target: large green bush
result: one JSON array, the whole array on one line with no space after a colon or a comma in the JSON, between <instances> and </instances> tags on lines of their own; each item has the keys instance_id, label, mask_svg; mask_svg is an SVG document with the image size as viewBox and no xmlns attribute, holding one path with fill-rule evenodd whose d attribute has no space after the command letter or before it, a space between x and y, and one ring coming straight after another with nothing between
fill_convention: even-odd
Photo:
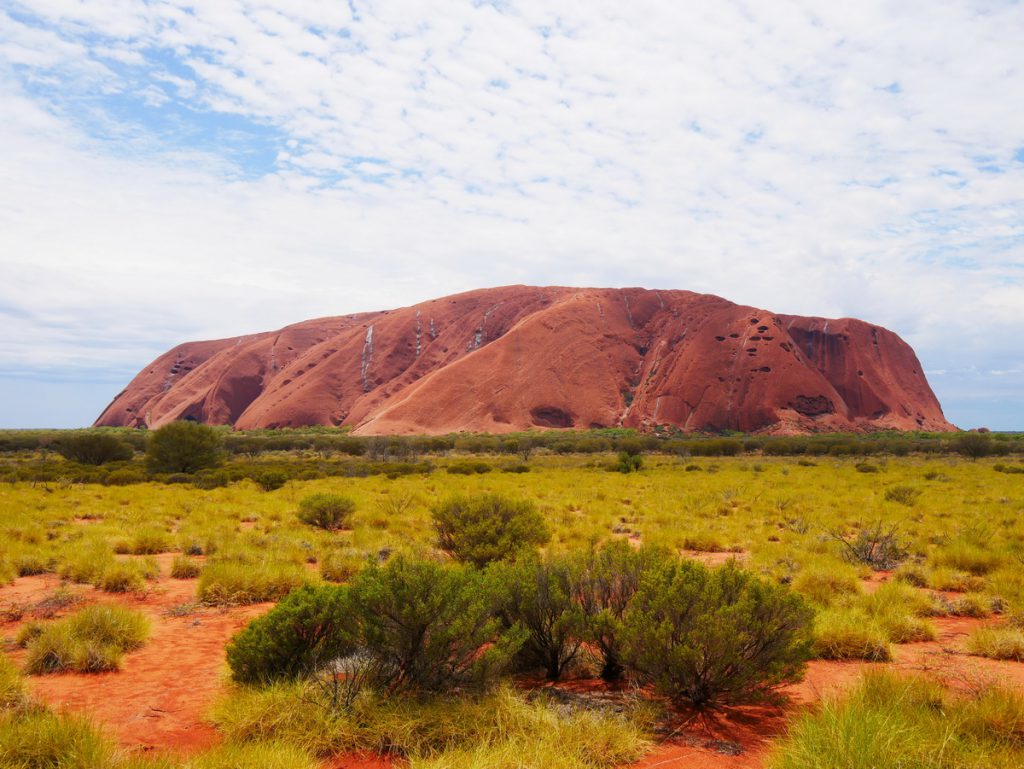
<instances>
[{"instance_id":1,"label":"large green bush","mask_svg":"<svg viewBox=\"0 0 1024 769\"><path fill-rule=\"evenodd\" d=\"M623 647L629 663L653 682L660 691L672 699L688 701L697 705L757 699L781 684L801 679L811 649L813 612L800 597L787 588L767 581L731 564L713 570L695 562L684 560L663 564L647 573L625 614L622 632Z\"/></svg>"},{"instance_id":2,"label":"large green bush","mask_svg":"<svg viewBox=\"0 0 1024 769\"><path fill-rule=\"evenodd\" d=\"M511 557L545 543L550 539L550 529L533 503L527 500L514 500L496 493L476 496L454 496L434 507L432 511L433 521L440 547L450 553L459 560L479 566Z\"/></svg>"},{"instance_id":3,"label":"large green bush","mask_svg":"<svg viewBox=\"0 0 1024 769\"><path fill-rule=\"evenodd\" d=\"M499 620L495 618L482 573L463 567L449 567L434 563L397 557L383 567L373 566L363 569L353 582L350 593L352 610L361 628L361 649L376 661L382 677L380 684L389 691L432 693L490 684L504 670L522 643L524 634L519 628L503 629Z\"/></svg>"},{"instance_id":4,"label":"large green bush","mask_svg":"<svg viewBox=\"0 0 1024 769\"><path fill-rule=\"evenodd\" d=\"M657 564L664 563L668 556L665 551L648 546L637 548L618 538L598 548L591 548L583 557L574 579L573 589L574 597L585 618L585 637L601 653L603 660L602 677L608 680L618 679L624 671L620 634L623 617L646 572Z\"/></svg>"},{"instance_id":5,"label":"large green bush","mask_svg":"<svg viewBox=\"0 0 1024 769\"><path fill-rule=\"evenodd\" d=\"M513 562L494 563L488 571L491 590L499 614L508 627L522 626L528 633L517 657L519 668L527 670L542 669L550 680L557 680L576 658L584 640L585 618L582 608L574 599L574 587L577 583L581 564L577 557L565 554L543 558L532 553Z\"/></svg>"},{"instance_id":6,"label":"large green bush","mask_svg":"<svg viewBox=\"0 0 1024 769\"><path fill-rule=\"evenodd\" d=\"M279 679L293 679L313 674L325 665L352 652L355 647L356 627L351 614L347 588L336 586L316 586L306 585L292 592L267 614L253 621L233 639L227 649L227 658L234 680L243 683L266 683Z\"/></svg>"},{"instance_id":7,"label":"large green bush","mask_svg":"<svg viewBox=\"0 0 1024 769\"><path fill-rule=\"evenodd\" d=\"M222 442L220 434L211 426L189 421L181 421L171 423L152 432L147 440L146 451L146 465L152 472L175 473L193 473L203 469L218 466L222 457L221 446Z\"/></svg>"}]
</instances>

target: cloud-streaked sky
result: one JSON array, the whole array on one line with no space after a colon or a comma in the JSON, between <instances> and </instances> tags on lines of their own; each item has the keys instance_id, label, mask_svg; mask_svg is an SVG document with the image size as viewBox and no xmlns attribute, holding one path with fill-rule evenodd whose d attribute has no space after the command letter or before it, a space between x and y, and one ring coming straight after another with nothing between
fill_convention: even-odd
<instances>
[{"instance_id":1,"label":"cloud-streaked sky","mask_svg":"<svg viewBox=\"0 0 1024 769\"><path fill-rule=\"evenodd\" d=\"M1024 430L1024 33L1024 5L1015 0L923 2L539 2L312 2L84 0L0 0L0 367L0 427L87 425L142 366L177 342L261 331L313 317L400 306L461 290L510 283L686 288L785 313L859 317L892 328L914 346L949 419L960 425Z\"/></svg>"}]
</instances>

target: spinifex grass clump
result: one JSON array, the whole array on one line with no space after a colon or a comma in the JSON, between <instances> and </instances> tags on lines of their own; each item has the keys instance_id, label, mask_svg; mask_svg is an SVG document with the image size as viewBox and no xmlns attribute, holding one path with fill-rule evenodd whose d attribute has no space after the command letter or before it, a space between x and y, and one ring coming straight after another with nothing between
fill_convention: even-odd
<instances>
[{"instance_id":1,"label":"spinifex grass clump","mask_svg":"<svg viewBox=\"0 0 1024 769\"><path fill-rule=\"evenodd\" d=\"M211 718L232 744L278 740L324 757L346 751L371 750L404 757L410 767L437 769L445 768L516 769L533 766L548 769L609 769L631 763L642 756L650 744L647 735L654 719L650 708L628 699L614 712L610 709L567 708L564 704L552 704L542 697L531 698L506 686L480 695L456 697L360 697L349 711L336 711L323 690L306 681L258 689L244 688L234 691L216 705Z\"/></svg>"},{"instance_id":2,"label":"spinifex grass clump","mask_svg":"<svg viewBox=\"0 0 1024 769\"><path fill-rule=\"evenodd\" d=\"M1024 765L1024 694L996 687L983 687L963 693L950 693L934 682L918 677L906 677L887 671L866 672L860 684L850 693L827 697L815 711L795 721L767 761L768 769L819 769L823 767L840 767L846 769L1012 769Z\"/></svg>"},{"instance_id":3,"label":"spinifex grass clump","mask_svg":"<svg viewBox=\"0 0 1024 769\"><path fill-rule=\"evenodd\" d=\"M28 634L25 639L27 648L26 670L33 675L70 670L89 673L119 669L122 653L141 647L149 635L149 621L140 613L117 605L97 605L85 608L63 619L39 627L38 632Z\"/></svg>"},{"instance_id":4,"label":"spinifex grass clump","mask_svg":"<svg viewBox=\"0 0 1024 769\"><path fill-rule=\"evenodd\" d=\"M198 599L205 603L221 605L236 605L278 600L309 580L309 575L300 565L290 561L268 560L209 560L202 569L197 590Z\"/></svg>"},{"instance_id":5,"label":"spinifex grass clump","mask_svg":"<svg viewBox=\"0 0 1024 769\"><path fill-rule=\"evenodd\" d=\"M0 654L0 712L19 707L26 702L27 695L25 686L17 669L14 664L6 655Z\"/></svg>"},{"instance_id":6,"label":"spinifex grass clump","mask_svg":"<svg viewBox=\"0 0 1024 769\"><path fill-rule=\"evenodd\" d=\"M815 620L814 642L812 648L814 656L821 659L836 660L859 659L878 662L889 661L892 656L888 638L883 629L863 610L830 609L819 613Z\"/></svg>"},{"instance_id":7,"label":"spinifex grass clump","mask_svg":"<svg viewBox=\"0 0 1024 769\"><path fill-rule=\"evenodd\" d=\"M15 769L121 769L113 745L84 717L68 714L56 714L43 708L34 707L0 714L0 766Z\"/></svg>"},{"instance_id":8,"label":"spinifex grass clump","mask_svg":"<svg viewBox=\"0 0 1024 769\"><path fill-rule=\"evenodd\" d=\"M968 651L973 654L994 659L1009 660L1024 662L1024 629L1017 627L1006 625L1004 626L980 628L971 633L967 640Z\"/></svg>"},{"instance_id":9,"label":"spinifex grass clump","mask_svg":"<svg viewBox=\"0 0 1024 769\"><path fill-rule=\"evenodd\" d=\"M177 579L189 579L197 577L202 573L202 564L193 558L182 554L175 557L172 563L170 574L171 577Z\"/></svg>"}]
</instances>

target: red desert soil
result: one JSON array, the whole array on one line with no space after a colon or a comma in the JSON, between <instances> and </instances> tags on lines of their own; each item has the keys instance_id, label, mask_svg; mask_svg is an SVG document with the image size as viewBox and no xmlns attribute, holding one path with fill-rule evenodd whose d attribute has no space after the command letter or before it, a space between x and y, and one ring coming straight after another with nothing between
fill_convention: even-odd
<instances>
[{"instance_id":1,"label":"red desert soil","mask_svg":"<svg viewBox=\"0 0 1024 769\"><path fill-rule=\"evenodd\" d=\"M152 636L143 648L125 656L122 669L115 673L88 675L72 673L29 677L32 694L52 706L91 715L126 747L141 749L171 749L187 753L208 747L219 740L216 731L202 720L221 687L227 641L250 619L269 609L269 604L236 608L225 611L205 609L180 617L166 616L167 609L194 601L196 580L163 579L146 595L113 596L85 586L71 586L71 590L82 595L84 603L117 602L143 612L152 620ZM26 606L43 599L62 583L53 575L18 578L14 584L0 589L0 607L12 604ZM0 624L0 634L13 637L19 623ZM16 650L11 656L20 662L25 653Z\"/></svg>"},{"instance_id":2,"label":"red desert soil","mask_svg":"<svg viewBox=\"0 0 1024 769\"><path fill-rule=\"evenodd\" d=\"M225 644L248 620L269 608L268 604L219 611L204 610L178 617L166 615L168 609L188 603L194 596L195 580L162 579L146 596L115 596L82 586L70 587L87 602L119 602L145 612L153 620L153 635L145 647L126 656L121 672L97 675L64 674L29 678L33 693L48 704L91 715L127 748L195 752L217 743L217 733L202 719L223 686ZM829 693L850 685L870 663L813 661L803 682L785 689L789 701L780 707L757 706L726 708L713 719L689 720L687 713L679 712L680 729L634 766L638 769L697 767L709 769L762 769L772 739L783 733L786 722L803 708ZM896 646L894 666L907 671L928 671L956 685L990 678L1024 688L1024 664L971 657L963 653L963 640L983 620L949 617L934 620L939 632L938 641ZM0 589L0 609L11 605L28 606L50 595L61 582L52 575L21 578ZM393 764L387 758L369 755L347 755L328 761L324 769L386 769ZM568 681L558 686L571 691L595 691L604 687L599 681ZM12 637L21 623L0 624L0 634ZM11 657L20 662L24 652L14 651ZM159 556L165 570L171 556ZM731 754L738 746L743 752Z\"/></svg>"},{"instance_id":3,"label":"red desert soil","mask_svg":"<svg viewBox=\"0 0 1024 769\"><path fill-rule=\"evenodd\" d=\"M312 425L347 425L357 434L441 434L460 431L504 433L534 428L566 428L675 426L687 431L727 429L784 433L885 429L951 431L913 350L892 331L854 319L827 319L782 315L687 291L510 286L454 295L395 310L309 320L275 331L235 338L180 344L145 367L99 416L96 425L154 427L185 418L246 429Z\"/></svg>"}]
</instances>

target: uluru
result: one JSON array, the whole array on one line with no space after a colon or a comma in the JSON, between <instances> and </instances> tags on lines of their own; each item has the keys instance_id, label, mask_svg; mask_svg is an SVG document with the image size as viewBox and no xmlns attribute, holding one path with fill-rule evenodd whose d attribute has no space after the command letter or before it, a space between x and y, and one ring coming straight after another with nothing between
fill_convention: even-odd
<instances>
[{"instance_id":1,"label":"uluru","mask_svg":"<svg viewBox=\"0 0 1024 769\"><path fill-rule=\"evenodd\" d=\"M884 430L952 431L912 349L893 332L860 320L782 315L691 291L512 286L465 292L398 309L308 320L279 330L220 340L181 343L144 368L95 421L97 426L157 427L182 418L245 429L317 425L350 426L356 434L439 434L462 431L501 433L535 428L672 427L685 431L789 433Z\"/></svg>"}]
</instances>

